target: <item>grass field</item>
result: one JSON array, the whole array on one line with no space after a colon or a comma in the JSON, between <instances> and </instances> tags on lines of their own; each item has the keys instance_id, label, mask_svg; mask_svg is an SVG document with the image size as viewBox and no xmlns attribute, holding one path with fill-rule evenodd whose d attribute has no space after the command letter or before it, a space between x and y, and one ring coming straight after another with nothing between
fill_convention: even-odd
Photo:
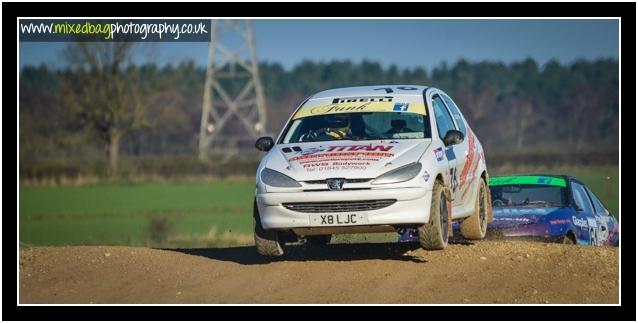
<instances>
[{"instance_id":1,"label":"grass field","mask_svg":"<svg viewBox=\"0 0 638 323\"><path fill-rule=\"evenodd\" d=\"M20 189L20 240L27 245L124 244L129 245L155 245L170 246L190 243L219 245L224 243L235 244L243 241L250 244L252 202L254 195L254 183L246 181L225 181L214 183L175 183L117 184L71 187L26 188Z\"/></svg>"},{"instance_id":2,"label":"grass field","mask_svg":"<svg viewBox=\"0 0 638 323\"><path fill-rule=\"evenodd\" d=\"M205 183L155 183L133 184L107 184L73 187L21 187L19 194L19 225L20 243L27 245L142 245L168 247L189 247L247 245L252 243L252 205L255 187L252 180L236 180ZM614 167L552 169L551 173L570 173L588 184L614 214L618 216L618 169ZM504 168L491 171L492 175L524 171ZM537 172L542 170L527 169Z\"/></svg>"}]
</instances>

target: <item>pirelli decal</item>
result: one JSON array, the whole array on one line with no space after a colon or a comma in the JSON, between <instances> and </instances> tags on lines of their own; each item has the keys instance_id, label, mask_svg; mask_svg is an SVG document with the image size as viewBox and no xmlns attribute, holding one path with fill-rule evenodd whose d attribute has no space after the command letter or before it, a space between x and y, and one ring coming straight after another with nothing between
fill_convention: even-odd
<instances>
[{"instance_id":1,"label":"pirelli decal","mask_svg":"<svg viewBox=\"0 0 638 323\"><path fill-rule=\"evenodd\" d=\"M344 103L359 102L392 102L393 98L394 97L368 97L364 98L334 98L332 104Z\"/></svg>"}]
</instances>

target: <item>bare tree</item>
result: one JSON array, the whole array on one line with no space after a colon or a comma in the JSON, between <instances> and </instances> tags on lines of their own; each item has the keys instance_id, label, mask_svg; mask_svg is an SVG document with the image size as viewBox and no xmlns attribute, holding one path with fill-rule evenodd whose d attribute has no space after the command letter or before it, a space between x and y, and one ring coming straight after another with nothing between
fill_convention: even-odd
<instances>
[{"instance_id":1,"label":"bare tree","mask_svg":"<svg viewBox=\"0 0 638 323\"><path fill-rule=\"evenodd\" d=\"M108 159L108 172L111 176L116 174L118 170L120 143L123 137L130 131L145 125L148 121L146 112L151 100L147 86L142 81L137 68L130 66L133 44L129 42L104 42L100 43L75 43L68 46L63 53L74 73L63 80L62 95L62 102L92 130L96 132L104 145L105 152Z\"/></svg>"}]
</instances>

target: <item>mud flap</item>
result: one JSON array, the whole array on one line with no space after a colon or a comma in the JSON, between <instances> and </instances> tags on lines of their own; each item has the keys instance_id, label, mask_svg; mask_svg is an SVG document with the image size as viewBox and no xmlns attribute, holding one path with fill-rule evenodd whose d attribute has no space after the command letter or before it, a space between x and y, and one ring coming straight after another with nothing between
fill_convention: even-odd
<instances>
[{"instance_id":1,"label":"mud flap","mask_svg":"<svg viewBox=\"0 0 638 323\"><path fill-rule=\"evenodd\" d=\"M448 222L448 228L447 233L448 231L448 238L449 238L453 237L452 218L452 203L453 199L452 197L451 190L449 187L445 187L444 192L447 202L448 215L448 219L447 224Z\"/></svg>"}]
</instances>

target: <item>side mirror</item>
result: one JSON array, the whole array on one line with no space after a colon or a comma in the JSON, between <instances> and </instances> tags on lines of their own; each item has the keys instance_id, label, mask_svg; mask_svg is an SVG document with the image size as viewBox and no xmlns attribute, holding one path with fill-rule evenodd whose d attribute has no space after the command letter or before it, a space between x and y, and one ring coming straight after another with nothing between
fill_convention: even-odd
<instances>
[{"instance_id":1,"label":"side mirror","mask_svg":"<svg viewBox=\"0 0 638 323\"><path fill-rule=\"evenodd\" d=\"M258 150L266 152L270 150L274 145L274 141L272 137L262 137L258 138L255 144L255 146Z\"/></svg>"},{"instance_id":2,"label":"side mirror","mask_svg":"<svg viewBox=\"0 0 638 323\"><path fill-rule=\"evenodd\" d=\"M445 146L453 145L462 143L464 139L463 133L457 130L449 130L446 134L443 140Z\"/></svg>"}]
</instances>

